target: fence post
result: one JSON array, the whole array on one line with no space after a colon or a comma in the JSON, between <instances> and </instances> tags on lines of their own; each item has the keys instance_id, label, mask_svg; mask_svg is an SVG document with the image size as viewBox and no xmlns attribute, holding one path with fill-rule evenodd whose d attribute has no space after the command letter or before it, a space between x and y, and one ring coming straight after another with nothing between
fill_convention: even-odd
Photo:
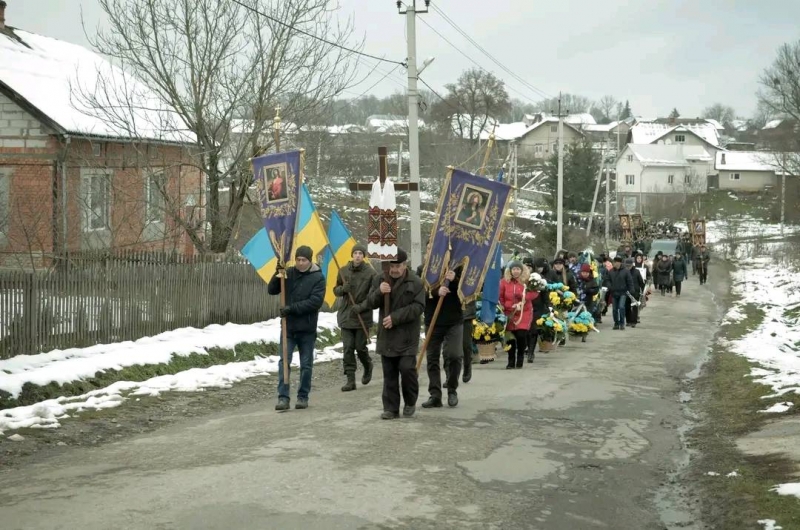
<instances>
[{"instance_id":1,"label":"fence post","mask_svg":"<svg viewBox=\"0 0 800 530\"><path fill-rule=\"evenodd\" d=\"M25 334L25 345L22 349L27 353L34 354L39 353L40 345L39 326L40 302L38 279L35 272L31 272L26 275L25 283L23 293L23 314Z\"/></svg>"}]
</instances>

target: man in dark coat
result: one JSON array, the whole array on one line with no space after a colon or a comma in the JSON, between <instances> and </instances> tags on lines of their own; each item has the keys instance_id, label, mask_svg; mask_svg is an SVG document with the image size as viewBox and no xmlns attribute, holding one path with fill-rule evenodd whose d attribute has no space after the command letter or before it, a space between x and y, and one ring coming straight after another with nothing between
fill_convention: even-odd
<instances>
[{"instance_id":1,"label":"man in dark coat","mask_svg":"<svg viewBox=\"0 0 800 530\"><path fill-rule=\"evenodd\" d=\"M463 307L463 322L462 345L463 356L462 363L463 368L462 373L462 382L467 383L471 380L472 374L473 346L473 340L472 336L474 329L474 324L473 322L477 315L476 302L474 301L467 304ZM449 383L450 367L449 358L445 356L443 364L446 380L444 386L449 388Z\"/></svg>"},{"instance_id":2,"label":"man in dark coat","mask_svg":"<svg viewBox=\"0 0 800 530\"><path fill-rule=\"evenodd\" d=\"M653 268L654 281L659 288L662 296L665 296L668 289L671 284L672 263L666 254L662 254L659 261L655 262Z\"/></svg>"},{"instance_id":3,"label":"man in dark coat","mask_svg":"<svg viewBox=\"0 0 800 530\"><path fill-rule=\"evenodd\" d=\"M687 277L687 265L685 260L680 252L676 252L672 267L672 275L675 288L676 296L680 297L681 293L682 283Z\"/></svg>"},{"instance_id":4,"label":"man in dark coat","mask_svg":"<svg viewBox=\"0 0 800 530\"><path fill-rule=\"evenodd\" d=\"M614 330L624 330L625 326L625 313L626 301L628 294L633 288L633 280L630 271L623 267L622 268L623 260L620 256L616 256L613 261L613 267L609 272L606 278L606 286L611 296L612 302L612 312L614 319Z\"/></svg>"},{"instance_id":5,"label":"man in dark coat","mask_svg":"<svg viewBox=\"0 0 800 530\"><path fill-rule=\"evenodd\" d=\"M633 285L633 289L629 291L637 303L629 297L626 298L626 307L625 312L627 325L634 329L639 321L639 310L638 301L642 298L642 293L645 287L645 281L641 274L635 268L635 259L629 258L625 260L624 264L631 274Z\"/></svg>"},{"instance_id":6,"label":"man in dark coat","mask_svg":"<svg viewBox=\"0 0 800 530\"><path fill-rule=\"evenodd\" d=\"M307 409L311 387L314 352L317 335L318 314L323 304L326 287L326 281L318 265L312 263L313 251L309 246L299 246L295 253L295 265L285 270L278 269L268 285L268 294L278 296L281 292L280 274L285 274L286 298L286 305L280 308L280 316L286 318L288 355L290 364L296 346L300 357L300 380L295 409ZM279 361L278 384L278 403L274 410L288 411L290 403L290 386L284 383L283 369L291 371L291 367L284 367L282 355Z\"/></svg>"},{"instance_id":7,"label":"man in dark coat","mask_svg":"<svg viewBox=\"0 0 800 530\"><path fill-rule=\"evenodd\" d=\"M708 270L708 266L710 261L710 253L705 245L701 245L699 249L695 258L696 267L699 275L701 285L707 283Z\"/></svg>"},{"instance_id":8,"label":"man in dark coat","mask_svg":"<svg viewBox=\"0 0 800 530\"><path fill-rule=\"evenodd\" d=\"M442 408L442 392L440 359L442 355L447 361L447 372L446 376L448 397L448 406L455 407L458 403L457 391L463 356L463 314L461 302L457 292L462 270L459 268L454 271L447 271L445 278L450 283L446 288L443 284L432 292L426 301L424 324L426 331L430 336L425 354L427 358L427 370L429 381L429 399L422 404L422 408ZM432 319L440 299L444 299L435 325L431 328Z\"/></svg>"},{"instance_id":9,"label":"man in dark coat","mask_svg":"<svg viewBox=\"0 0 800 530\"><path fill-rule=\"evenodd\" d=\"M352 251L352 260L339 271L333 293L340 298L337 316L337 321L341 331L343 346L343 369L347 380L341 391L349 391L356 390L356 383L355 374L357 369L356 354L363 368L362 384L367 385L371 380L373 369L373 365L367 346L367 336L362 327L362 321L368 331L372 325L372 311L368 310L361 313L354 312L353 307L366 299L378 274L372 266L365 261L366 249L363 245L357 244Z\"/></svg>"},{"instance_id":10,"label":"man in dark coat","mask_svg":"<svg viewBox=\"0 0 800 530\"><path fill-rule=\"evenodd\" d=\"M396 260L390 264L388 281L379 277L375 278L372 289L366 300L357 307L357 312L379 308L379 318L377 340L377 353L381 355L384 380L382 400L384 411L380 418L389 420L399 418L400 397L401 389L405 405L403 411L405 417L413 417L419 390L418 376L416 369L416 358L419 348L421 317L425 307L425 291L422 280L407 268L407 253L402 249L398 248ZM386 314L384 299L386 294L390 294L390 303L389 314Z\"/></svg>"}]
</instances>

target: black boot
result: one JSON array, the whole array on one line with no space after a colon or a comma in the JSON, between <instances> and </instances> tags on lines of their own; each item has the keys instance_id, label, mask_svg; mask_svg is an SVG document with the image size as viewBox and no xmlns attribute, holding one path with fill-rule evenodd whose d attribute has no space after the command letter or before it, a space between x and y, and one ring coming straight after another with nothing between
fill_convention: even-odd
<instances>
[{"instance_id":1,"label":"black boot","mask_svg":"<svg viewBox=\"0 0 800 530\"><path fill-rule=\"evenodd\" d=\"M347 383L340 389L344 392L352 391L356 390L356 387L355 374L349 373L347 375Z\"/></svg>"},{"instance_id":2,"label":"black boot","mask_svg":"<svg viewBox=\"0 0 800 530\"><path fill-rule=\"evenodd\" d=\"M468 383L471 379L472 375L472 366L471 362L469 363L465 363L463 367L463 373L462 380L464 383Z\"/></svg>"},{"instance_id":3,"label":"black boot","mask_svg":"<svg viewBox=\"0 0 800 530\"><path fill-rule=\"evenodd\" d=\"M427 401L422 404L423 409L424 408L439 408L443 406L443 404L441 398L438 398L430 397Z\"/></svg>"},{"instance_id":4,"label":"black boot","mask_svg":"<svg viewBox=\"0 0 800 530\"><path fill-rule=\"evenodd\" d=\"M363 366L364 368L364 372L362 378L362 385L368 385L372 378L373 369L374 365L371 359L367 359Z\"/></svg>"}]
</instances>

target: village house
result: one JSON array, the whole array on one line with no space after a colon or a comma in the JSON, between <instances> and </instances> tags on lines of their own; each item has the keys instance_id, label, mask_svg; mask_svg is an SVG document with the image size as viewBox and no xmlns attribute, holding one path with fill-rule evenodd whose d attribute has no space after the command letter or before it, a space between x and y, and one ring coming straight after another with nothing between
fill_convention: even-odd
<instances>
[{"instance_id":1,"label":"village house","mask_svg":"<svg viewBox=\"0 0 800 530\"><path fill-rule=\"evenodd\" d=\"M713 158L718 151L722 150L719 132L716 126L706 120L683 120L683 124L676 119L661 119L649 122L639 122L630 129L626 144L680 144L686 146L698 146L704 148L709 155Z\"/></svg>"},{"instance_id":2,"label":"village house","mask_svg":"<svg viewBox=\"0 0 800 530\"><path fill-rule=\"evenodd\" d=\"M748 192L756 192L768 189L775 189L778 184L778 176L783 174L781 169L780 154L776 153L760 151L730 151L716 153L715 168L718 173L718 181L717 185L719 189Z\"/></svg>"},{"instance_id":3,"label":"village house","mask_svg":"<svg viewBox=\"0 0 800 530\"><path fill-rule=\"evenodd\" d=\"M800 134L800 123L793 119L775 119L766 123L764 127L757 131L757 147L760 149L768 149L778 151L794 151L799 148L798 141Z\"/></svg>"},{"instance_id":4,"label":"village house","mask_svg":"<svg viewBox=\"0 0 800 530\"><path fill-rule=\"evenodd\" d=\"M194 139L174 113L161 104L143 86L96 53L82 47L5 25L5 2L0 0L0 266L34 268L52 265L53 258L68 252L104 249L153 250L188 253L195 251L187 232L202 238L204 190L202 176L190 151ZM129 95L114 96L106 90L99 96L91 90L111 80L122 82L142 99L135 104ZM102 109L87 102L106 102Z\"/></svg>"},{"instance_id":5,"label":"village house","mask_svg":"<svg viewBox=\"0 0 800 530\"><path fill-rule=\"evenodd\" d=\"M619 213L637 213L648 214L655 206L664 204L676 197L704 193L708 190L708 178L714 171L714 159L703 146L676 144L628 144L617 159L616 167L617 183L617 208Z\"/></svg>"},{"instance_id":6,"label":"village house","mask_svg":"<svg viewBox=\"0 0 800 530\"><path fill-rule=\"evenodd\" d=\"M543 162L558 151L558 118L544 115L536 115L536 117L526 116L526 121L507 124L498 124L495 130L495 140L501 144L507 144L514 143L518 145L518 157L537 159ZM574 125L565 122L563 130L565 146L582 139L584 135L579 128ZM491 131L482 131L480 138L484 141L488 139Z\"/></svg>"}]
</instances>

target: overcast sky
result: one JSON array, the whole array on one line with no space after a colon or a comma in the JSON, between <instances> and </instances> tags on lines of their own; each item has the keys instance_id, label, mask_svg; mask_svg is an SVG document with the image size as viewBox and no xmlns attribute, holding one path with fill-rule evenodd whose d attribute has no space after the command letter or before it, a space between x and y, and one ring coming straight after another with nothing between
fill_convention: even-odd
<instances>
[{"instance_id":1,"label":"overcast sky","mask_svg":"<svg viewBox=\"0 0 800 530\"><path fill-rule=\"evenodd\" d=\"M718 102L734 106L738 114L749 118L754 109L759 74L774 58L776 49L783 43L800 39L800 2L785 0L646 0L432 0L454 22L507 67L544 94L553 95L562 90L596 99L608 93L621 100L629 99L635 114L648 118L666 116L675 106L684 118L698 116L706 106ZM537 102L542 94L526 87L502 71L453 29L434 10L418 18L418 56L437 58L421 76L437 90L474 64L433 32L425 23L436 29L466 55L507 82L510 96ZM103 14L95 0L7 0L6 20L9 25L80 44L88 44L80 22L81 8L90 27L102 22ZM340 0L340 17L354 16L358 36L363 36L365 52L396 60L406 59L405 19L398 14L394 0ZM401 67L371 91L379 96L404 89L406 72ZM393 67L382 63L364 83L351 89L351 95L361 94ZM374 61L366 60L365 73L376 66Z\"/></svg>"}]
</instances>

